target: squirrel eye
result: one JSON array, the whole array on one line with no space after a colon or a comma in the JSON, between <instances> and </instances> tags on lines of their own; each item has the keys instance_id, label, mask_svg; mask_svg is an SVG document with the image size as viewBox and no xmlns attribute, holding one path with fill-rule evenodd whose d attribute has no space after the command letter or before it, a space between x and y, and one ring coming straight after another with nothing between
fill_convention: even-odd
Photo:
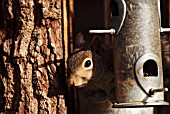
<instances>
[{"instance_id":1,"label":"squirrel eye","mask_svg":"<svg viewBox=\"0 0 170 114\"><path fill-rule=\"evenodd\" d=\"M82 67L86 69L92 69L93 65L93 63L91 59L92 58L86 58L83 62Z\"/></svg>"},{"instance_id":2,"label":"squirrel eye","mask_svg":"<svg viewBox=\"0 0 170 114\"><path fill-rule=\"evenodd\" d=\"M85 68L90 67L91 63L91 62L92 61L89 60L85 61L84 67L87 67Z\"/></svg>"}]
</instances>

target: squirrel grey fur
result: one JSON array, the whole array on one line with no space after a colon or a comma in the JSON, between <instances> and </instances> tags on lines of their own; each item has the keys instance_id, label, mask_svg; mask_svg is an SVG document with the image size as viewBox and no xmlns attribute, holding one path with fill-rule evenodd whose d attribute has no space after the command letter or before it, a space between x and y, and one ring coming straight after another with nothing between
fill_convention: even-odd
<instances>
[{"instance_id":1,"label":"squirrel grey fur","mask_svg":"<svg viewBox=\"0 0 170 114\"><path fill-rule=\"evenodd\" d=\"M94 94L94 98L93 100L97 101L106 100L107 97L109 97L112 101L114 98L110 96L113 96L114 90L114 82L113 63L113 49L107 47L102 44L99 36L95 36L90 43L85 42L83 37L85 37L80 33L79 33L76 38L76 48L68 60L68 71L70 74L70 76L68 78L68 83L77 87L83 87L84 91L86 91L86 95L88 93L94 93L90 95L92 99ZM100 97L100 98L97 98L97 96Z\"/></svg>"}]
</instances>

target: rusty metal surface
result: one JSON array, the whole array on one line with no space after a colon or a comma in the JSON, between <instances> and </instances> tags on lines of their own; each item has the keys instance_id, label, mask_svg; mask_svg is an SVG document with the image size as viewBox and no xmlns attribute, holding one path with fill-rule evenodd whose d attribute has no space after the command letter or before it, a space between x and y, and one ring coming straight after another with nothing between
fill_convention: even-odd
<instances>
[{"instance_id":1,"label":"rusty metal surface","mask_svg":"<svg viewBox=\"0 0 170 114\"><path fill-rule=\"evenodd\" d=\"M115 58L116 58L114 62L115 68L115 84L116 90L115 94L116 102L119 103L128 103L132 104L135 102L142 102L143 104L149 102L153 102L153 104L158 101L162 101L164 100L164 96L163 92L158 93L151 97L149 95L149 89L154 88L163 88L163 80L162 65L161 63L156 61L158 67L160 68L158 76L154 78L160 78L156 82L153 78L149 77L147 78L143 78L143 83L147 85L146 86L142 87L135 74L135 65L139 58L144 55L148 53L152 53L157 56L159 60L157 61L162 61L161 53L160 38L160 34L159 30L160 26L159 21L159 16L158 12L157 1L153 0L125 0L125 1L127 5L127 10L126 17L124 23L120 32L115 39Z\"/></svg>"}]
</instances>

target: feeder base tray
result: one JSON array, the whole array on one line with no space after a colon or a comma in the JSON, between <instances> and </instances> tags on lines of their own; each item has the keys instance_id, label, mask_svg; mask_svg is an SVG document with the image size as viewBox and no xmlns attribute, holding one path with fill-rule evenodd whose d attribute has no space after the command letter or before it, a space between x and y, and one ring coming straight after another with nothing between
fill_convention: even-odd
<instances>
[{"instance_id":1,"label":"feeder base tray","mask_svg":"<svg viewBox=\"0 0 170 114\"><path fill-rule=\"evenodd\" d=\"M154 101L150 102L139 102L125 103L113 103L115 104L111 107L116 108L121 108L134 107L150 107L163 106L169 105L169 103L164 101Z\"/></svg>"}]
</instances>

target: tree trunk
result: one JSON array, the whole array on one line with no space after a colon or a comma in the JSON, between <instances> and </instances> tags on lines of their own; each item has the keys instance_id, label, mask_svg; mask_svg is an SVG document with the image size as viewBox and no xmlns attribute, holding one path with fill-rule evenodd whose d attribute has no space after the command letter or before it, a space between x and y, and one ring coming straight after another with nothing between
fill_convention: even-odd
<instances>
[{"instance_id":1,"label":"tree trunk","mask_svg":"<svg viewBox=\"0 0 170 114\"><path fill-rule=\"evenodd\" d=\"M62 0L1 0L0 3L0 113L19 113L47 114L45 113L54 114L66 114L65 99L64 97L66 89L65 76L65 63L63 54L64 50L62 32Z\"/></svg>"}]
</instances>

